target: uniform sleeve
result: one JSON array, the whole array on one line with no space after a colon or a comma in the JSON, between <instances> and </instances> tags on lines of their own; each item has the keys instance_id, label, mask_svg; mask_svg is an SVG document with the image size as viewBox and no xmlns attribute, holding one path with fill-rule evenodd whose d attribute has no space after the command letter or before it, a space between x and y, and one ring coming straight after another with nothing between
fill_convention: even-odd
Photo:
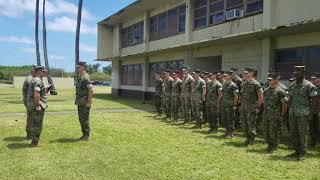
<instances>
[{"instance_id":1,"label":"uniform sleeve","mask_svg":"<svg viewBox=\"0 0 320 180\"><path fill-rule=\"evenodd\" d=\"M218 91L222 91L223 89L222 85L218 83L217 85L217 89Z\"/></svg>"},{"instance_id":2,"label":"uniform sleeve","mask_svg":"<svg viewBox=\"0 0 320 180\"><path fill-rule=\"evenodd\" d=\"M41 90L41 81L40 80L36 80L34 84L34 91L36 91L40 92Z\"/></svg>"},{"instance_id":3,"label":"uniform sleeve","mask_svg":"<svg viewBox=\"0 0 320 180\"><path fill-rule=\"evenodd\" d=\"M205 81L202 81L201 84L202 87L206 88L207 86Z\"/></svg>"},{"instance_id":4,"label":"uniform sleeve","mask_svg":"<svg viewBox=\"0 0 320 180\"><path fill-rule=\"evenodd\" d=\"M258 94L263 93L264 92L262 87L258 81L255 85L257 95Z\"/></svg>"},{"instance_id":5,"label":"uniform sleeve","mask_svg":"<svg viewBox=\"0 0 320 180\"><path fill-rule=\"evenodd\" d=\"M85 75L84 81L85 79L86 86L88 89L92 89L93 87L90 76L88 74L86 77Z\"/></svg>"},{"instance_id":6,"label":"uniform sleeve","mask_svg":"<svg viewBox=\"0 0 320 180\"><path fill-rule=\"evenodd\" d=\"M309 95L310 97L314 97L318 95L317 93L317 89L311 82L308 87L309 93Z\"/></svg>"},{"instance_id":7,"label":"uniform sleeve","mask_svg":"<svg viewBox=\"0 0 320 180\"><path fill-rule=\"evenodd\" d=\"M232 89L232 90L234 94L238 94L239 92L238 86L235 84L233 84Z\"/></svg>"},{"instance_id":8,"label":"uniform sleeve","mask_svg":"<svg viewBox=\"0 0 320 180\"><path fill-rule=\"evenodd\" d=\"M285 91L282 89L278 92L279 98L281 101L283 103L288 101L288 99L286 91Z\"/></svg>"}]
</instances>

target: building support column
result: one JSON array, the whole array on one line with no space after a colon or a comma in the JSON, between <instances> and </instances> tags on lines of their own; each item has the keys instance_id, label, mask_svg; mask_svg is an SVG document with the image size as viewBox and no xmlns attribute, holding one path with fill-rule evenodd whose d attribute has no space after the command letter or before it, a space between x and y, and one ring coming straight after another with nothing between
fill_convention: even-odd
<instances>
[{"instance_id":1,"label":"building support column","mask_svg":"<svg viewBox=\"0 0 320 180\"><path fill-rule=\"evenodd\" d=\"M263 38L261 42L261 59L260 78L262 82L267 82L267 74L269 71L271 66L272 58L272 39L270 38Z\"/></svg>"},{"instance_id":2,"label":"building support column","mask_svg":"<svg viewBox=\"0 0 320 180\"><path fill-rule=\"evenodd\" d=\"M192 48L187 48L184 53L184 65L185 65L190 67L190 69L194 69L193 59L193 55Z\"/></svg>"},{"instance_id":3,"label":"building support column","mask_svg":"<svg viewBox=\"0 0 320 180\"><path fill-rule=\"evenodd\" d=\"M143 89L142 87L143 93L143 100L144 102L148 100L147 93L148 95L148 90L149 74L149 57L147 56L145 56L143 67L143 85L142 83Z\"/></svg>"},{"instance_id":4,"label":"building support column","mask_svg":"<svg viewBox=\"0 0 320 180\"><path fill-rule=\"evenodd\" d=\"M146 13L145 11L144 19L144 23L145 21L144 26L144 51L147 52L149 51L149 43L150 31L149 27L151 26L149 26L150 22L150 13L148 10Z\"/></svg>"},{"instance_id":5,"label":"building support column","mask_svg":"<svg viewBox=\"0 0 320 180\"><path fill-rule=\"evenodd\" d=\"M120 81L121 77L121 69L120 60L113 60L112 63L112 95L115 96L119 96Z\"/></svg>"},{"instance_id":6,"label":"building support column","mask_svg":"<svg viewBox=\"0 0 320 180\"><path fill-rule=\"evenodd\" d=\"M187 0L186 5L186 17L185 30L186 30L185 34L186 38L184 39L186 39L186 43L188 43L192 42L193 36L192 38L193 28L193 0Z\"/></svg>"}]
</instances>

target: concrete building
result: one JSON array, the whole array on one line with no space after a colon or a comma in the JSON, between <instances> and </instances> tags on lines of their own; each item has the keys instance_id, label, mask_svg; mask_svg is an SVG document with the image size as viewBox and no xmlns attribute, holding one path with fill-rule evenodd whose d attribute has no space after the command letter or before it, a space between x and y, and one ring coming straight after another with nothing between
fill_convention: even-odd
<instances>
[{"instance_id":1,"label":"concrete building","mask_svg":"<svg viewBox=\"0 0 320 180\"><path fill-rule=\"evenodd\" d=\"M102 61L112 61L112 94L117 95L147 99L151 98L154 90L152 80L154 72L164 70L165 68L178 69L185 65L207 71L228 70L232 67L236 67L242 72L246 66L259 70L258 80L266 81L268 69L276 69L281 72L283 78L288 78L293 70L292 66L304 64L308 66L308 72L320 71L320 0L314 0L139 0L104 20L98 23L97 60Z\"/></svg>"}]
</instances>

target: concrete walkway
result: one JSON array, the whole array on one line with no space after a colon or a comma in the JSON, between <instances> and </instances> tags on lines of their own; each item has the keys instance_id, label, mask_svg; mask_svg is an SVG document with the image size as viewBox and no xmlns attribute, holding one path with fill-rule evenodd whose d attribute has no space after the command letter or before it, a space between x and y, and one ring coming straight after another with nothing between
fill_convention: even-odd
<instances>
[{"instance_id":1,"label":"concrete walkway","mask_svg":"<svg viewBox=\"0 0 320 180\"><path fill-rule=\"evenodd\" d=\"M123 113L140 112L155 112L155 110L151 108L146 109L142 110L138 109L129 108L127 109L95 109L91 110L91 114L94 113L102 112L107 113ZM59 111L55 112L46 112L46 115L77 115L78 112L76 111ZM20 116L24 116L27 114L25 113L0 113L0 117L7 117Z\"/></svg>"}]
</instances>

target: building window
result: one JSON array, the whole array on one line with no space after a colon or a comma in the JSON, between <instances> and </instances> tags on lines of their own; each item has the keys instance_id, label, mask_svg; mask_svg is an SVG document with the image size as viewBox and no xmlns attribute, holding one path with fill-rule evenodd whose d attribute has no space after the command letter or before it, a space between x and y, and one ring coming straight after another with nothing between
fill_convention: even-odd
<instances>
[{"instance_id":1,"label":"building window","mask_svg":"<svg viewBox=\"0 0 320 180\"><path fill-rule=\"evenodd\" d=\"M183 6L177 7L156 16L150 18L150 41L152 41L177 35L179 33L184 33L185 31L186 11L186 7L184 4Z\"/></svg>"},{"instance_id":2,"label":"building window","mask_svg":"<svg viewBox=\"0 0 320 180\"><path fill-rule=\"evenodd\" d=\"M150 18L150 38L151 42L153 40L157 40L158 38L158 18L157 16L155 17Z\"/></svg>"},{"instance_id":3,"label":"building window","mask_svg":"<svg viewBox=\"0 0 320 180\"><path fill-rule=\"evenodd\" d=\"M155 83L154 74L157 72L164 72L165 69L178 70L182 69L184 65L184 61L182 60L178 60L176 61L170 61L154 63L150 63L149 66L149 74L148 72L149 78L148 77L149 82L148 83L149 87L153 87L155 86L154 81ZM163 74L162 73L162 78L164 78Z\"/></svg>"},{"instance_id":4,"label":"building window","mask_svg":"<svg viewBox=\"0 0 320 180\"><path fill-rule=\"evenodd\" d=\"M208 3L207 5L207 0L195 0L194 3L194 26L195 28L199 28L207 26L207 13L208 7L207 9Z\"/></svg>"},{"instance_id":5,"label":"building window","mask_svg":"<svg viewBox=\"0 0 320 180\"><path fill-rule=\"evenodd\" d=\"M224 0L210 0L209 17L209 24L212 25L218 24L224 22L225 20L225 11L224 13L225 8L225 4Z\"/></svg>"},{"instance_id":6,"label":"building window","mask_svg":"<svg viewBox=\"0 0 320 180\"><path fill-rule=\"evenodd\" d=\"M285 79L289 79L291 76L294 70L294 66L301 65L303 64L303 48L294 48L290 49L276 50L276 64L275 62L276 69L277 71L281 72L281 78Z\"/></svg>"},{"instance_id":7,"label":"building window","mask_svg":"<svg viewBox=\"0 0 320 180\"><path fill-rule=\"evenodd\" d=\"M320 66L320 47L309 47L311 48L307 48L306 53L307 53L306 56L307 59L306 60L307 68L306 73L307 71L307 75L312 75L309 73L319 72Z\"/></svg>"},{"instance_id":8,"label":"building window","mask_svg":"<svg viewBox=\"0 0 320 180\"><path fill-rule=\"evenodd\" d=\"M208 0L194 0L194 29L198 29L212 25L216 25L221 23L226 22L226 12L235 9L239 9L243 11L244 11L243 15L249 15L262 12L263 10L263 0Z\"/></svg>"},{"instance_id":9,"label":"building window","mask_svg":"<svg viewBox=\"0 0 320 180\"><path fill-rule=\"evenodd\" d=\"M227 0L227 10L236 9L243 9L244 5L244 4L243 0Z\"/></svg>"},{"instance_id":10,"label":"building window","mask_svg":"<svg viewBox=\"0 0 320 180\"><path fill-rule=\"evenodd\" d=\"M252 14L263 11L263 0L247 0L246 9L246 13L247 15Z\"/></svg>"},{"instance_id":11,"label":"building window","mask_svg":"<svg viewBox=\"0 0 320 180\"><path fill-rule=\"evenodd\" d=\"M121 47L124 48L135 45L143 43L144 36L143 38L144 32L144 21L140 22L131 26L124 28L121 31Z\"/></svg>"},{"instance_id":12,"label":"building window","mask_svg":"<svg viewBox=\"0 0 320 180\"><path fill-rule=\"evenodd\" d=\"M143 65L141 64L132 64L128 65L122 65L121 68L121 85L125 85L140 86L142 85L143 69Z\"/></svg>"}]
</instances>

